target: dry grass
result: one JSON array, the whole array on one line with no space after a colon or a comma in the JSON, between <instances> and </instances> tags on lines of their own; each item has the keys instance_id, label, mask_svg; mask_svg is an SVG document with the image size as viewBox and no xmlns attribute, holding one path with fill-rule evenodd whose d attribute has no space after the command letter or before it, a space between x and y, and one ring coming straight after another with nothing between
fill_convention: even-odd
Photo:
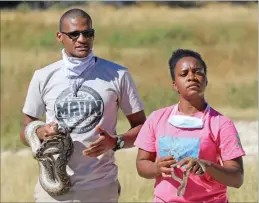
<instances>
[{"instance_id":1,"label":"dry grass","mask_svg":"<svg viewBox=\"0 0 259 203\"><path fill-rule=\"evenodd\" d=\"M156 109L176 102L177 98L171 88L171 82L167 62L173 49L180 48L189 48L199 51L204 58L208 66L208 75L209 83L206 96L211 105L224 114L234 119L257 119L258 106L257 101L258 90L257 85L258 77L258 31L257 8L253 7L230 6L226 4L220 6L212 4L204 8L187 10L181 9L170 9L166 7L138 7L118 9L103 7L93 3L90 7L84 7L92 16L97 31L94 52L99 56L119 63L128 67L133 76L145 105L147 114ZM58 19L65 9L51 9L42 12L36 11L1 11L1 131L2 147L17 149L21 147L18 135L21 117L21 111L29 82L34 71L61 58L60 48L55 39L55 33L58 28ZM12 155L2 159L1 170L1 202L27 202L32 201L32 193L37 174L37 165L30 157L22 158L17 155ZM119 169L119 177L122 184L122 191L121 202L148 201L152 200L153 181L144 180L137 175L135 165L135 154L122 152L117 154ZM257 202L257 173L258 167L256 163L246 165L245 183L240 190L230 189L229 193L231 202ZM125 118L120 117L118 133L129 128Z\"/></svg>"},{"instance_id":2,"label":"dry grass","mask_svg":"<svg viewBox=\"0 0 259 203\"><path fill-rule=\"evenodd\" d=\"M1 166L1 202L33 202L33 196L34 186L36 183L38 171L38 166L35 160L32 159L31 156L27 156L16 154L2 155ZM151 202L153 197L153 188L154 180L147 180L138 176L135 165L135 159L136 155L135 151L122 151L116 154L117 163L119 168L119 179L122 187L122 191L120 199L120 202ZM257 181L258 177L258 163L257 161L252 164L250 163L245 165L245 181L243 185L240 189L236 189L230 188L228 192L230 200L230 202L257 202L258 198L257 194L258 190L258 185Z\"/></svg>"},{"instance_id":3,"label":"dry grass","mask_svg":"<svg viewBox=\"0 0 259 203\"><path fill-rule=\"evenodd\" d=\"M257 88L258 62L257 11L256 7L247 7L211 4L204 8L187 10L181 9L170 9L166 7L133 7L118 9L92 4L88 7L80 7L87 10L92 16L97 33L94 51L97 55L124 65L128 67L133 76L145 105L147 114L160 107L170 105L177 101L177 96L172 90L170 77L167 62L172 51L177 48L191 48L201 53L207 63L209 84L207 89L206 96L211 105L233 119L257 119ZM65 9L52 9L44 11L1 11L1 44L2 48L1 55L1 111L1 135L4 139L4 147L21 147L18 137L21 115L21 111L29 82L34 71L61 58L60 47L55 38L55 33L58 28L58 19Z\"/></svg>"},{"instance_id":4,"label":"dry grass","mask_svg":"<svg viewBox=\"0 0 259 203\"><path fill-rule=\"evenodd\" d=\"M128 7L117 9L92 3L90 6L76 6L79 8L85 9L92 17L94 21L94 25L103 26L111 26L115 25L119 27L132 27L140 29L149 26L164 25L166 26L171 24L180 22L185 23L201 21L202 23L215 21L220 23L224 23L247 22L249 16L250 17L249 21L252 23L257 23L257 7L252 8L248 7L236 6L233 10L233 6L226 4L222 5L215 3L202 8L186 10L185 9L177 8L171 9L165 6L155 7ZM51 26L49 25L57 26L60 17L67 9L55 9L43 11L29 11L25 12L23 11L15 12L1 11L1 21L13 21L17 20L22 21L30 21L30 23L37 24L39 23L39 18L34 16L40 16L40 20L42 22L46 25ZM188 11L188 18L187 14Z\"/></svg>"}]
</instances>

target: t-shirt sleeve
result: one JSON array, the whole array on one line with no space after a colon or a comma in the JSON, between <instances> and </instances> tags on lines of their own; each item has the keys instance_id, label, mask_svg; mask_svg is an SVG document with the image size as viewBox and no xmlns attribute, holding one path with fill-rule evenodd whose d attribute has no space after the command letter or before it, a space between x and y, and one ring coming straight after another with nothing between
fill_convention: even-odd
<instances>
[{"instance_id":1,"label":"t-shirt sleeve","mask_svg":"<svg viewBox=\"0 0 259 203\"><path fill-rule=\"evenodd\" d=\"M125 115L129 115L140 111L144 109L144 106L140 98L135 84L132 77L129 72L126 71L122 77L121 81L120 92L119 105Z\"/></svg>"},{"instance_id":2,"label":"t-shirt sleeve","mask_svg":"<svg viewBox=\"0 0 259 203\"><path fill-rule=\"evenodd\" d=\"M145 122L142 127L135 141L134 145L137 147L142 149L146 151L152 152L156 152L156 139L155 132L153 126L154 126L153 119L155 118L154 113L151 113L150 115Z\"/></svg>"},{"instance_id":3,"label":"t-shirt sleeve","mask_svg":"<svg viewBox=\"0 0 259 203\"><path fill-rule=\"evenodd\" d=\"M28 89L27 94L23 108L23 113L39 119L41 119L45 111L45 105L42 98L40 90L40 82L38 74L39 74L38 71L35 71L32 78Z\"/></svg>"},{"instance_id":4,"label":"t-shirt sleeve","mask_svg":"<svg viewBox=\"0 0 259 203\"><path fill-rule=\"evenodd\" d=\"M219 134L219 149L221 156L222 160L225 161L233 159L245 155L245 151L243 149L239 135L237 130L233 122L234 121L228 120L224 122L220 129Z\"/></svg>"}]
</instances>

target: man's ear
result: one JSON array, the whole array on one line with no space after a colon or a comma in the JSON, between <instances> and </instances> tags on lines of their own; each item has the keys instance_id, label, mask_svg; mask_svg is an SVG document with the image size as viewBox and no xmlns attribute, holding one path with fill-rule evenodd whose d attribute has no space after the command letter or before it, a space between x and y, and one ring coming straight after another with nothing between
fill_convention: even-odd
<instances>
[{"instance_id":1,"label":"man's ear","mask_svg":"<svg viewBox=\"0 0 259 203\"><path fill-rule=\"evenodd\" d=\"M174 80L173 80L172 84L173 90L179 94L178 88Z\"/></svg>"},{"instance_id":2,"label":"man's ear","mask_svg":"<svg viewBox=\"0 0 259 203\"><path fill-rule=\"evenodd\" d=\"M58 41L61 43L63 43L63 36L61 32L57 32L56 36L57 36Z\"/></svg>"}]
</instances>

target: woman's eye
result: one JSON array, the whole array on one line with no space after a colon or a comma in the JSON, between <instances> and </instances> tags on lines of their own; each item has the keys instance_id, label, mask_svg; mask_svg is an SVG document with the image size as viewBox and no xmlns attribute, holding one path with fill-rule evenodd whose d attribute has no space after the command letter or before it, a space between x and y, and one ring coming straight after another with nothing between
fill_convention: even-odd
<instances>
[{"instance_id":1,"label":"woman's eye","mask_svg":"<svg viewBox=\"0 0 259 203\"><path fill-rule=\"evenodd\" d=\"M205 74L204 73L202 70L198 70L194 73L201 75Z\"/></svg>"}]
</instances>

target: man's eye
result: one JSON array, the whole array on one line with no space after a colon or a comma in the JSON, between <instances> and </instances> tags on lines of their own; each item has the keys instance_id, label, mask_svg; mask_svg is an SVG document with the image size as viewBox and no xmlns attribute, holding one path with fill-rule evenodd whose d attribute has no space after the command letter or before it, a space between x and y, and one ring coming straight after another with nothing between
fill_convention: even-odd
<instances>
[{"instance_id":1,"label":"man's eye","mask_svg":"<svg viewBox=\"0 0 259 203\"><path fill-rule=\"evenodd\" d=\"M69 34L73 37L79 36L78 35L79 33L78 32L74 32Z\"/></svg>"}]
</instances>

